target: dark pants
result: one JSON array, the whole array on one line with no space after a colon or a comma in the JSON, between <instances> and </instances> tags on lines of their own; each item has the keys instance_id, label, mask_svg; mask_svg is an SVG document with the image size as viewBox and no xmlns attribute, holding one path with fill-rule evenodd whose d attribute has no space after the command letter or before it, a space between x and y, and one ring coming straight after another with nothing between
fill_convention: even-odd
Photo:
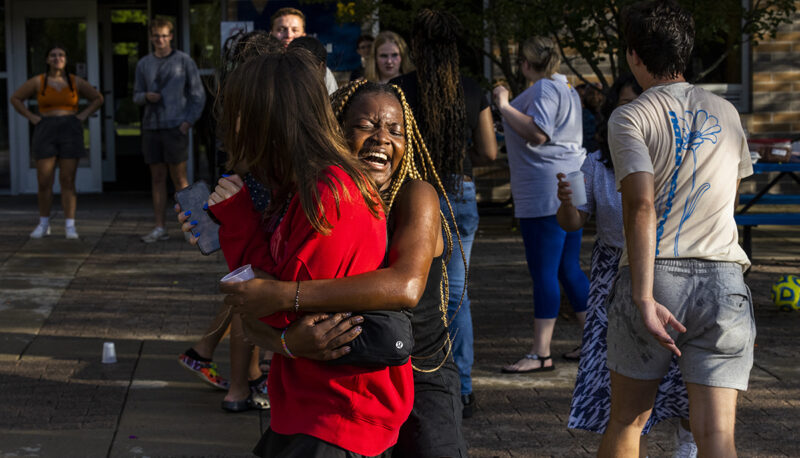
<instances>
[{"instance_id":1,"label":"dark pants","mask_svg":"<svg viewBox=\"0 0 800 458\"><path fill-rule=\"evenodd\" d=\"M268 428L253 450L254 454L261 457L280 458L369 458L347 450L314 437L305 434L283 435L276 433ZM391 454L390 449L375 457L389 458Z\"/></svg>"}]
</instances>

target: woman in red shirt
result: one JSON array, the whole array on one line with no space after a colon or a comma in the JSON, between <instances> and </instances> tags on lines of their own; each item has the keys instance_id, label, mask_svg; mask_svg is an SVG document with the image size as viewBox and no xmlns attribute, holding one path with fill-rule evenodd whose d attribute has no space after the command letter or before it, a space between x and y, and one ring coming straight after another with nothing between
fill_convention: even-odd
<instances>
[{"instance_id":1,"label":"woman in red shirt","mask_svg":"<svg viewBox=\"0 0 800 458\"><path fill-rule=\"evenodd\" d=\"M413 352L415 392L413 412L401 429L399 440L392 452L393 457L434 458L442 456L466 456L466 447L461 432L461 405L458 374L451 355L448 335L444 319L447 302L446 283L442 283L443 261L452 251L452 245L444 240L442 228L453 228L453 221L441 221L438 196L435 187L423 179L424 175L443 190L402 91L396 87L362 81L351 83L334 94L332 103L353 154L380 190L389 209L388 226L391 235L386 268L341 279L306 281L300 283L299 310L319 312L413 309L414 348ZM253 324L251 318L293 309L297 292L297 283L276 281L262 277L247 282L221 285L222 291L230 294L226 299L244 319L250 329L247 334L260 345L281 351L281 343L275 343L275 332L266 327ZM325 346L328 338L318 339L317 334L293 327L285 336L284 347L310 358L321 358L318 354L306 352L310 342ZM257 446L255 453L271 457ZM338 335L337 327L326 335ZM344 336L358 334L356 328ZM332 357L344 349L330 351Z\"/></svg>"},{"instance_id":2,"label":"woman in red shirt","mask_svg":"<svg viewBox=\"0 0 800 458\"><path fill-rule=\"evenodd\" d=\"M283 280L294 281L345 277L374 270L382 265L386 244L386 224L379 196L350 154L334 117L314 59L306 50L294 49L282 54L259 57L240 66L228 79L224 90L222 123L231 168L247 170L272 190L272 201L264 215L253 210L247 188L236 178L226 181L229 193L214 192L209 200L210 209L221 222L220 241L230 269L249 263ZM376 369L329 365L310 360L275 355L269 377L272 410L270 427L282 449L272 451L283 456L303 456L310 453L348 452L366 456L380 455L395 443L401 423L408 417L413 400L413 383L410 364ZM284 328L300 316L296 311L275 313L262 319L272 326Z\"/></svg>"}]
</instances>

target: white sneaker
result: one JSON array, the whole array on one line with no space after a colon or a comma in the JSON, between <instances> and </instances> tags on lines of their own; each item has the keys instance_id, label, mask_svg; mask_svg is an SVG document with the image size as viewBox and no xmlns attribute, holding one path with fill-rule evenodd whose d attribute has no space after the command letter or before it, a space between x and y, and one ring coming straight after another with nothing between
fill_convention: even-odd
<instances>
[{"instance_id":1,"label":"white sneaker","mask_svg":"<svg viewBox=\"0 0 800 458\"><path fill-rule=\"evenodd\" d=\"M696 458L698 450L691 431L685 430L679 423L676 429L675 436L675 443L676 449L673 455L673 458Z\"/></svg>"},{"instance_id":2,"label":"white sneaker","mask_svg":"<svg viewBox=\"0 0 800 458\"><path fill-rule=\"evenodd\" d=\"M40 224L30 233L30 238L36 239L40 239L44 236L50 236L51 232L49 224Z\"/></svg>"},{"instance_id":3,"label":"white sneaker","mask_svg":"<svg viewBox=\"0 0 800 458\"><path fill-rule=\"evenodd\" d=\"M65 234L66 239L69 239L74 240L79 239L79 236L76 230L76 226L65 226Z\"/></svg>"},{"instance_id":4,"label":"white sneaker","mask_svg":"<svg viewBox=\"0 0 800 458\"><path fill-rule=\"evenodd\" d=\"M148 234L141 237L142 242L147 243L153 243L157 241L166 240L170 237L169 236L166 231L163 227L156 227Z\"/></svg>"}]
</instances>

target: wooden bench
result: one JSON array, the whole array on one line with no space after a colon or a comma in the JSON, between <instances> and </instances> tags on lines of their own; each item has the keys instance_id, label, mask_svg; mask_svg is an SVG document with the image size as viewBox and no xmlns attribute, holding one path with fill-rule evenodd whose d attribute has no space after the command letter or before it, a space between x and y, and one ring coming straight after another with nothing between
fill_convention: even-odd
<instances>
[{"instance_id":1,"label":"wooden bench","mask_svg":"<svg viewBox=\"0 0 800 458\"><path fill-rule=\"evenodd\" d=\"M743 246L748 258L752 258L752 241L751 228L760 225L800 225L800 213L741 213L735 215L736 224L744 227ZM790 195L784 196L776 195L776 197L790 197L800 199L800 196L794 196ZM758 203L765 203L763 197Z\"/></svg>"}]
</instances>

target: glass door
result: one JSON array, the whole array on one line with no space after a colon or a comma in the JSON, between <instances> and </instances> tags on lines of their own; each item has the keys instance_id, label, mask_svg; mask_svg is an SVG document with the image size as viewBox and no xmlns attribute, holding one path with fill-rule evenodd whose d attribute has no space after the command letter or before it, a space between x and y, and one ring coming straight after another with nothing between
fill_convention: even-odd
<instances>
[{"instance_id":1,"label":"glass door","mask_svg":"<svg viewBox=\"0 0 800 458\"><path fill-rule=\"evenodd\" d=\"M104 91L105 105L102 110L103 116L103 172L104 190L150 190L149 171L142 158L141 149L141 108L133 103L133 89L137 62L149 52L148 28L147 2L137 3L131 2L123 7L116 7L112 5L98 5L100 22L102 78Z\"/></svg>"},{"instance_id":2,"label":"glass door","mask_svg":"<svg viewBox=\"0 0 800 458\"><path fill-rule=\"evenodd\" d=\"M14 54L14 80L17 87L30 78L46 71L45 56L55 43L67 48L67 68L69 72L87 80L94 87L99 87L98 44L96 10L96 1L90 0L44 1L28 0L24 2L16 2L13 9L12 34L15 46L24 46L24 51ZM100 192L102 188L101 139L99 114L94 113L84 125L84 141L89 155L80 161L76 179L77 192ZM18 192L36 193L37 187L35 163L30 154L30 139L33 131L26 119L16 114L13 119L15 152L18 156L20 183ZM27 102L32 111L37 112L35 99ZM80 99L81 108L86 106L87 100ZM55 188L58 193L58 180L55 180Z\"/></svg>"}]
</instances>

